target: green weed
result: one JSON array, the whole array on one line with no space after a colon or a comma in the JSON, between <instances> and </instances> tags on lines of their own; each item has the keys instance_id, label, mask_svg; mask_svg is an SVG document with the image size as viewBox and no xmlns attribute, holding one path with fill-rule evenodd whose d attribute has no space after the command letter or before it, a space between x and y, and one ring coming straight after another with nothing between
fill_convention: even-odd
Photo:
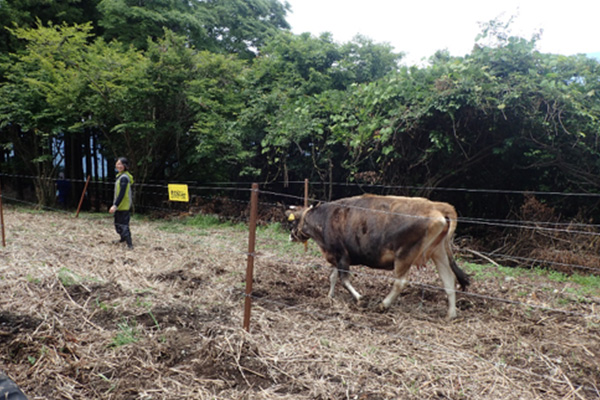
<instances>
[{"instance_id":1,"label":"green weed","mask_svg":"<svg viewBox=\"0 0 600 400\"><path fill-rule=\"evenodd\" d=\"M95 299L96 304L97 305L95 306L104 311L108 311L110 308L110 306L105 303L98 300L98 298Z\"/></svg>"},{"instance_id":2,"label":"green weed","mask_svg":"<svg viewBox=\"0 0 600 400\"><path fill-rule=\"evenodd\" d=\"M33 275L28 274L26 277L26 280L31 283L36 284L40 284L41 282L42 281L38 278L31 276Z\"/></svg>"},{"instance_id":3,"label":"green weed","mask_svg":"<svg viewBox=\"0 0 600 400\"><path fill-rule=\"evenodd\" d=\"M120 331L115 337L111 343L111 347L118 347L137 342L138 340L138 333L137 329L135 325L130 325L129 321L125 320L121 323L117 324Z\"/></svg>"},{"instance_id":4,"label":"green weed","mask_svg":"<svg viewBox=\"0 0 600 400\"><path fill-rule=\"evenodd\" d=\"M59 270L58 274L58 278L59 280L65 287L72 286L82 281L82 278L78 275L72 271L64 267Z\"/></svg>"}]
</instances>

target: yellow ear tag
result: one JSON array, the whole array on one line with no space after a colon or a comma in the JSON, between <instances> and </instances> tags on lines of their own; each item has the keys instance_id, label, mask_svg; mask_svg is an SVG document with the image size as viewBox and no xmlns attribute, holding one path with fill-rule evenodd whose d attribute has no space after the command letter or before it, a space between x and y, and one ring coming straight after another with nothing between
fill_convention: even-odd
<instances>
[{"instance_id":1,"label":"yellow ear tag","mask_svg":"<svg viewBox=\"0 0 600 400\"><path fill-rule=\"evenodd\" d=\"M288 218L288 222L289 220L290 222L295 220L295 218L294 214L290 214Z\"/></svg>"}]
</instances>

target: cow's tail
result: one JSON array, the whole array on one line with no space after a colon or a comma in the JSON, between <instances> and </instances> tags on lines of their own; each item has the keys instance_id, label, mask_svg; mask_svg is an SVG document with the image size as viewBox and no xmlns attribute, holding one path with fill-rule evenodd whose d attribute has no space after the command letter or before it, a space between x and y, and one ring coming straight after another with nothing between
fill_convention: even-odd
<instances>
[{"instance_id":1,"label":"cow's tail","mask_svg":"<svg viewBox=\"0 0 600 400\"><path fill-rule=\"evenodd\" d=\"M454 258L451 246L451 242L456 226L456 220L453 220L448 217L445 217L448 223L449 229L448 233L445 239L446 252L448 256L449 262L451 269L455 275L462 291L466 291L467 286L471 283L468 275L458 266Z\"/></svg>"},{"instance_id":2,"label":"cow's tail","mask_svg":"<svg viewBox=\"0 0 600 400\"><path fill-rule=\"evenodd\" d=\"M461 269L460 269L455 261L451 255L449 258L450 266L456 277L462 291L466 291L467 286L470 284L470 280L468 275Z\"/></svg>"}]
</instances>

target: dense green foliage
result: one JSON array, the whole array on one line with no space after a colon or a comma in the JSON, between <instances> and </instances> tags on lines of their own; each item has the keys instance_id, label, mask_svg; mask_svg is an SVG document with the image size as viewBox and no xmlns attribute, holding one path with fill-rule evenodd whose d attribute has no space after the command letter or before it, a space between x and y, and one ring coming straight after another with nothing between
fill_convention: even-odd
<instances>
[{"instance_id":1,"label":"dense green foliage","mask_svg":"<svg viewBox=\"0 0 600 400\"><path fill-rule=\"evenodd\" d=\"M285 19L289 6L276 0L149 1L111 0L25 2L21 0L0 0L1 49L0 74L0 171L52 179L63 164L69 178L83 178L83 170L110 173L113 158L125 154L130 158L138 181L251 181L270 182L308 179L322 183L322 196L335 196L333 181L424 187L418 194L427 194L434 187L498 188L527 191L598 192L600 168L600 64L591 58L538 53L535 38L527 39L511 36L508 29L493 21L483 30L470 55L455 58L442 51L433 54L427 67L400 67L401 56L386 44L378 44L358 35L351 43L337 44L331 35L292 35ZM53 201L52 188L39 178L35 190L41 204ZM475 205L466 194L461 201L471 206L488 207L499 215L509 211L493 203ZM565 212L576 213L582 204L563 204ZM100 158L109 166L98 166Z\"/></svg>"}]
</instances>

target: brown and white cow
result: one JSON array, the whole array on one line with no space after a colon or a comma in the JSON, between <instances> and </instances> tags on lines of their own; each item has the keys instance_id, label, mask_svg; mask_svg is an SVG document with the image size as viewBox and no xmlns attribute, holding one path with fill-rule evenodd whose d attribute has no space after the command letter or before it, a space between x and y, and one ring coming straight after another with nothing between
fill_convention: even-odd
<instances>
[{"instance_id":1,"label":"brown and white cow","mask_svg":"<svg viewBox=\"0 0 600 400\"><path fill-rule=\"evenodd\" d=\"M349 281L349 265L363 265L378 269L395 270L395 279L392 290L382 303L384 309L389 308L406 284L405 276L412 265L424 265L430 258L435 263L447 294L449 306L447 315L449 319L456 318L456 297L455 292L457 279L463 291L469 283L469 278L457 265L454 260L451 248L451 241L457 225L457 215L453 206L447 203L435 202L422 198L369 195L356 196L307 208L293 207L285 212L291 228L290 240L304 242L311 238L317 243L326 259L334 268L330 277L330 287L329 296L333 298L335 286L339 277L344 286L358 302L362 298Z\"/></svg>"}]
</instances>

